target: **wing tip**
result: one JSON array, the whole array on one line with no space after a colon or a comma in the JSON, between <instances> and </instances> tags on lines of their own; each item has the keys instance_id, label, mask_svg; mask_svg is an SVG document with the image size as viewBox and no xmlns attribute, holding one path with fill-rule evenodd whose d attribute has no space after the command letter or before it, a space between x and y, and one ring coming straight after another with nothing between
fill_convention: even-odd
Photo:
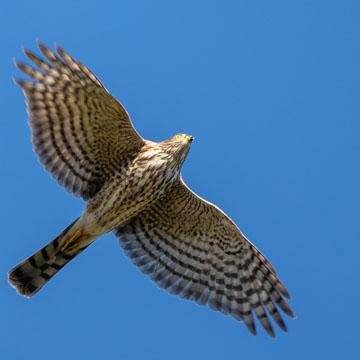
<instances>
[{"instance_id":1,"label":"wing tip","mask_svg":"<svg viewBox=\"0 0 360 360\"><path fill-rule=\"evenodd\" d=\"M22 80L18 78L14 77L12 78L14 82L17 86L19 86L23 88L25 86L26 82L25 80Z\"/></svg>"},{"instance_id":2,"label":"wing tip","mask_svg":"<svg viewBox=\"0 0 360 360\"><path fill-rule=\"evenodd\" d=\"M42 49L48 49L48 47L41 41L37 38L36 41L36 43L39 49L42 51Z\"/></svg>"},{"instance_id":3,"label":"wing tip","mask_svg":"<svg viewBox=\"0 0 360 360\"><path fill-rule=\"evenodd\" d=\"M25 63L14 58L13 60L15 65L20 71L25 72L27 71L25 71L28 67L29 66L25 64Z\"/></svg>"}]
</instances>

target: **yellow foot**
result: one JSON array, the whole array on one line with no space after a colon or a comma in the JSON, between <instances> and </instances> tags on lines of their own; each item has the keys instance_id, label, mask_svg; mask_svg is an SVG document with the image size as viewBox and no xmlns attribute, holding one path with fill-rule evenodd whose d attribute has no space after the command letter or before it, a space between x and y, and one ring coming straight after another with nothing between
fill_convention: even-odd
<instances>
[{"instance_id":1,"label":"yellow foot","mask_svg":"<svg viewBox=\"0 0 360 360\"><path fill-rule=\"evenodd\" d=\"M87 240L90 237L87 235L83 235L83 231L80 229L79 229L67 240L61 250L63 252L67 250L73 250L81 246L79 244Z\"/></svg>"}]
</instances>

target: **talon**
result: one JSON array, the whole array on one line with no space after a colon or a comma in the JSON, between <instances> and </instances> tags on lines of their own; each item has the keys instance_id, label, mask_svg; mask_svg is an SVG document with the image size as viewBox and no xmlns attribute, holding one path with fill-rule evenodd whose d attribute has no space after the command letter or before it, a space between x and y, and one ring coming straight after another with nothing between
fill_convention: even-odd
<instances>
[{"instance_id":1,"label":"talon","mask_svg":"<svg viewBox=\"0 0 360 360\"><path fill-rule=\"evenodd\" d=\"M67 240L61 250L63 252L67 250L73 250L79 247L80 243L81 243L87 240L90 237L87 235L83 235L83 231L80 229L79 229Z\"/></svg>"}]
</instances>

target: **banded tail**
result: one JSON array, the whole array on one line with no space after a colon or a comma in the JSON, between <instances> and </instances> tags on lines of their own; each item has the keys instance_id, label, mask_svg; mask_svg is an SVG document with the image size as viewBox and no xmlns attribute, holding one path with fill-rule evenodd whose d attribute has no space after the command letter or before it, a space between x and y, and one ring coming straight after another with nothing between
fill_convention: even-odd
<instances>
[{"instance_id":1,"label":"banded tail","mask_svg":"<svg viewBox=\"0 0 360 360\"><path fill-rule=\"evenodd\" d=\"M27 297L31 297L36 293L60 270L74 258L89 246L94 239L87 241L89 237L82 234L81 230L74 231L73 227L77 220L76 220L59 235L47 245L9 271L8 278L9 283L15 288L19 294Z\"/></svg>"}]
</instances>

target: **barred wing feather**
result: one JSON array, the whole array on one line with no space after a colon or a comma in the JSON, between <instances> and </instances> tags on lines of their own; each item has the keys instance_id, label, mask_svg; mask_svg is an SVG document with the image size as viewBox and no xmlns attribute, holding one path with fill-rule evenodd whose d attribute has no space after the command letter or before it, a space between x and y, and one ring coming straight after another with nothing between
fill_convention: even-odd
<instances>
[{"instance_id":1,"label":"barred wing feather","mask_svg":"<svg viewBox=\"0 0 360 360\"><path fill-rule=\"evenodd\" d=\"M27 50L23 51L37 68L31 67L19 62L15 62L19 69L35 81L15 80L18 85L22 87L26 97L34 147L40 161L56 180L68 191L87 200L94 196L107 179L129 163L143 145L144 141L137 133L133 127L126 111L116 99L112 97L97 78L86 66L75 60L61 48L56 47L60 57L44 45L39 42L39 47L48 62Z\"/></svg>"},{"instance_id":2,"label":"barred wing feather","mask_svg":"<svg viewBox=\"0 0 360 360\"><path fill-rule=\"evenodd\" d=\"M295 316L283 297L290 298L289 294L278 278L270 263L246 238L226 214L212 204L202 199L195 194L180 180L170 193L155 204L115 230L115 234L126 254L139 269L168 292L196 302L201 305L208 304L210 308L232 316L236 319L244 322L252 333L256 334L253 314L255 314L268 334L274 337L274 332L270 322L268 313L285 332L287 330L278 308L291 317Z\"/></svg>"}]
</instances>

